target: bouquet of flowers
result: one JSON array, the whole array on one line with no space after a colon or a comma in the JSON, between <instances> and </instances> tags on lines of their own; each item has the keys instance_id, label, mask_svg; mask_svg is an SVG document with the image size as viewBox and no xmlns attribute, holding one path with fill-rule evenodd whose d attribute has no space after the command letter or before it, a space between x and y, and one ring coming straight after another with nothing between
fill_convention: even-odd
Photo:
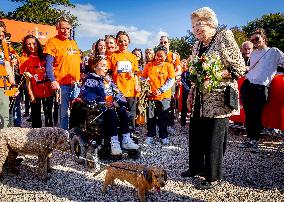
<instances>
[{"instance_id":1,"label":"bouquet of flowers","mask_svg":"<svg viewBox=\"0 0 284 202\"><path fill-rule=\"evenodd\" d=\"M217 87L222 79L222 74L223 66L220 59L214 55L213 54L210 58L204 55L200 56L202 57L195 56L191 61L189 64L189 67L190 79L196 86L198 88L200 92L206 92L206 91L210 93L213 89Z\"/></svg>"}]
</instances>

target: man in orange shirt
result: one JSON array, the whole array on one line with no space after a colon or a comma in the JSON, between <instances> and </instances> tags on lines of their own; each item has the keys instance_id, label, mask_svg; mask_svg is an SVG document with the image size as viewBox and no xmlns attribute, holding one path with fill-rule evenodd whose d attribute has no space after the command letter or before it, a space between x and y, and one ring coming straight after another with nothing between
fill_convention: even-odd
<instances>
[{"instance_id":1,"label":"man in orange shirt","mask_svg":"<svg viewBox=\"0 0 284 202\"><path fill-rule=\"evenodd\" d=\"M160 41L160 46L162 46L166 48L167 50L167 57L166 61L174 65L175 73L176 80L178 80L180 77L182 73L180 58L178 54L170 51L170 41L168 37L166 36L161 36ZM174 108L176 101L175 99L176 85L173 85L172 88L171 101L171 105L169 113L169 119L168 131L173 134L175 133L174 128L173 130L174 124L174 118L175 120L174 112L175 108Z\"/></svg>"},{"instance_id":2,"label":"man in orange shirt","mask_svg":"<svg viewBox=\"0 0 284 202\"><path fill-rule=\"evenodd\" d=\"M80 75L80 61L81 63L80 53L77 44L74 40L69 40L70 36L71 26L67 18L60 18L56 26L58 33L56 36L48 40L47 44L45 45L46 61L46 72L48 77L51 81L51 86L54 91L56 91L60 89L61 93L60 114L60 124L62 129L68 129L68 113L69 103L75 98L79 95L80 91L79 85Z\"/></svg>"}]
</instances>

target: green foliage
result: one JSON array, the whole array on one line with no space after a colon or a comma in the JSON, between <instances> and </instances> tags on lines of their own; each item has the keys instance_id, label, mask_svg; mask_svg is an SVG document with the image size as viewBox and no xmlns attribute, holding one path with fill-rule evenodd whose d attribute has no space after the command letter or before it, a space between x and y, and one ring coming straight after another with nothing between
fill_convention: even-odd
<instances>
[{"instance_id":1,"label":"green foliage","mask_svg":"<svg viewBox=\"0 0 284 202\"><path fill-rule=\"evenodd\" d=\"M248 38L245 32L240 28L236 26L234 27L233 27L230 29L233 33L234 37L236 41L239 46L240 48L243 42L248 40Z\"/></svg>"},{"instance_id":2,"label":"green foliage","mask_svg":"<svg viewBox=\"0 0 284 202\"><path fill-rule=\"evenodd\" d=\"M84 56L82 57L90 55L91 51L92 50L85 50L87 51L83 51L82 55Z\"/></svg>"},{"instance_id":3,"label":"green foliage","mask_svg":"<svg viewBox=\"0 0 284 202\"><path fill-rule=\"evenodd\" d=\"M8 13L7 17L11 19L24 21L27 22L39 23L42 24L55 25L57 20L62 16L68 17L70 20L73 26L77 26L78 25L77 20L78 19L69 12L62 10L56 9L55 6L63 5L64 6L74 7L75 6L69 2L71 1L67 0L10 0L13 2L19 2L23 3L23 5L19 7L14 11Z\"/></svg>"},{"instance_id":4,"label":"green foliage","mask_svg":"<svg viewBox=\"0 0 284 202\"><path fill-rule=\"evenodd\" d=\"M5 18L6 16L6 14L2 11L0 11L0 18Z\"/></svg>"},{"instance_id":5,"label":"green foliage","mask_svg":"<svg viewBox=\"0 0 284 202\"><path fill-rule=\"evenodd\" d=\"M266 30L268 41L268 46L273 47L277 47L281 50L284 51L284 13L280 14L281 13L271 14L265 15L258 19L256 19L250 22L245 26L244 25L243 29L247 36L250 36L253 31L257 28L262 28Z\"/></svg>"},{"instance_id":6,"label":"green foliage","mask_svg":"<svg viewBox=\"0 0 284 202\"><path fill-rule=\"evenodd\" d=\"M188 30L188 35L184 36L180 38L174 38L170 39L171 43L170 44L170 50L175 51L179 53L181 59L187 59L191 53L191 51L192 47L196 40L196 39L193 34L193 33Z\"/></svg>"},{"instance_id":7,"label":"green foliage","mask_svg":"<svg viewBox=\"0 0 284 202\"><path fill-rule=\"evenodd\" d=\"M11 44L13 48L17 53L20 57L22 54L22 42L17 43L19 42L12 42Z\"/></svg>"}]
</instances>

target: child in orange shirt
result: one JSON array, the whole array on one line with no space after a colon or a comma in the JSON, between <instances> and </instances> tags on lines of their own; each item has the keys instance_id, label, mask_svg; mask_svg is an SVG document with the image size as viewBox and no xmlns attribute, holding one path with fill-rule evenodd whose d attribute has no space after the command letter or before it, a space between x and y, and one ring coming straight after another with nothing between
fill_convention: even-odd
<instances>
[{"instance_id":1,"label":"child in orange shirt","mask_svg":"<svg viewBox=\"0 0 284 202\"><path fill-rule=\"evenodd\" d=\"M43 104L44 113L45 117L45 126L49 127L53 126L52 120L53 92L52 94L51 84L50 80L47 79L45 67L45 63L42 46L36 37L32 35L27 35L23 41L23 50L27 55L28 59L21 64L21 69L25 69L26 71L30 73L31 78L27 82L29 95L30 95L31 106L32 120L32 128L38 128L42 127L41 112L41 104Z\"/></svg>"},{"instance_id":2,"label":"child in orange shirt","mask_svg":"<svg viewBox=\"0 0 284 202\"><path fill-rule=\"evenodd\" d=\"M156 134L156 124L159 129L159 136L163 145L169 144L168 134L167 127L167 122L166 120L168 116L168 111L170 107L171 92L171 88L174 84L175 80L175 74L173 65L165 61L167 56L167 52L166 48L162 47L158 47L155 53L155 59L153 62L149 62L145 67L142 76L143 77L148 79L151 87L151 93L149 97L149 105L147 121L147 131L148 129L147 137L145 143L148 144L153 144L153 138Z\"/></svg>"},{"instance_id":3,"label":"child in orange shirt","mask_svg":"<svg viewBox=\"0 0 284 202\"><path fill-rule=\"evenodd\" d=\"M127 107L130 112L131 126L134 131L135 126L136 108L136 99L135 95L140 91L138 80L136 77L139 74L138 63L137 59L135 55L128 51L128 46L130 42L129 35L124 31L119 31L116 36L116 41L118 46L118 50L109 57L108 60L113 79L113 80L119 89L127 99Z\"/></svg>"}]
</instances>

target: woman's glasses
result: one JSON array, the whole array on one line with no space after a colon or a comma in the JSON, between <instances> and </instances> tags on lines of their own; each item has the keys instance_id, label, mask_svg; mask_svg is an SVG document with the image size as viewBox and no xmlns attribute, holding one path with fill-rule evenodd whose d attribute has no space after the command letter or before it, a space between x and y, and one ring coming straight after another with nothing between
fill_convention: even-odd
<instances>
[{"instance_id":1,"label":"woman's glasses","mask_svg":"<svg viewBox=\"0 0 284 202\"><path fill-rule=\"evenodd\" d=\"M160 45L163 45L169 43L167 41L164 41L160 42Z\"/></svg>"},{"instance_id":2,"label":"woman's glasses","mask_svg":"<svg viewBox=\"0 0 284 202\"><path fill-rule=\"evenodd\" d=\"M259 42L260 37L259 39L259 37L255 37L255 38L250 40L250 42L255 43L255 42Z\"/></svg>"}]
</instances>

